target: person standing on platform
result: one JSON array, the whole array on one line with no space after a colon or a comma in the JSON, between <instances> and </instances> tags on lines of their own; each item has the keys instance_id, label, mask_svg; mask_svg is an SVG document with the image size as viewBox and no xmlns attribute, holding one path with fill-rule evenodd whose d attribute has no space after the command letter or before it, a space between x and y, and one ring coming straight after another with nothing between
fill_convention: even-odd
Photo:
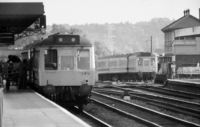
<instances>
[{"instance_id":1,"label":"person standing on platform","mask_svg":"<svg viewBox=\"0 0 200 127\"><path fill-rule=\"evenodd\" d=\"M19 71L19 89L22 88L26 88L27 78L27 61L25 58L21 64L20 62Z\"/></svg>"},{"instance_id":2,"label":"person standing on platform","mask_svg":"<svg viewBox=\"0 0 200 127\"><path fill-rule=\"evenodd\" d=\"M0 85L4 84L3 83L2 80L3 82L3 73L2 75L3 71L3 61L0 61Z\"/></svg>"}]
</instances>

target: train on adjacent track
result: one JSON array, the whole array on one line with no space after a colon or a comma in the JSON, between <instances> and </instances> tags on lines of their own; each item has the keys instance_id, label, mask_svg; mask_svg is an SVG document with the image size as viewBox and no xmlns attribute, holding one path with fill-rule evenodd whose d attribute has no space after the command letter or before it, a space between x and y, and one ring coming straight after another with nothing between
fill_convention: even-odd
<instances>
[{"instance_id":1,"label":"train on adjacent track","mask_svg":"<svg viewBox=\"0 0 200 127\"><path fill-rule=\"evenodd\" d=\"M158 68L157 67L157 55L152 53L146 52L137 52L137 53L118 55L114 55L110 56L102 57L97 60L97 73L98 79L96 80L103 81L134 81L149 80L153 80Z\"/></svg>"},{"instance_id":2,"label":"train on adjacent track","mask_svg":"<svg viewBox=\"0 0 200 127\"><path fill-rule=\"evenodd\" d=\"M30 86L36 88L40 92L53 100L57 102L61 102L74 105L77 105L80 109L83 108L83 105L87 104L91 95L92 86L95 84L95 67L94 48L90 41L87 39L78 35L72 35L70 34L66 35L56 34L50 36L47 38L38 42L27 45L22 53L22 59L28 59L28 64L29 68L28 75L28 81Z\"/></svg>"}]
</instances>

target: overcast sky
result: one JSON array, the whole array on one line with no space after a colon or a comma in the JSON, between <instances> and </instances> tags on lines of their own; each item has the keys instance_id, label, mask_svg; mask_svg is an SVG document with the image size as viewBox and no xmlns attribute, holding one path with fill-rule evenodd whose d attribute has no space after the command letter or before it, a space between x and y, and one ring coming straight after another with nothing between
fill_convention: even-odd
<instances>
[{"instance_id":1,"label":"overcast sky","mask_svg":"<svg viewBox=\"0 0 200 127\"><path fill-rule=\"evenodd\" d=\"M142 21L149 21L153 18L157 18L159 17L163 18L165 17L171 19L178 19L183 16L183 11L190 8L190 14L199 19L200 0L0 0L0 2L43 2L44 4L45 15L47 16L47 25L52 25L53 23L58 24L70 24L70 25L90 23L97 23L101 24L106 23L116 23L130 21L128 22L134 23Z\"/></svg>"}]
</instances>

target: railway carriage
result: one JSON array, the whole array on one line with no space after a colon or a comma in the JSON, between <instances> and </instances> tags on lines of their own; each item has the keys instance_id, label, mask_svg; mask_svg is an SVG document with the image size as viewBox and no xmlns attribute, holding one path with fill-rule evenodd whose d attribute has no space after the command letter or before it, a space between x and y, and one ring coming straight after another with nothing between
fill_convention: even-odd
<instances>
[{"instance_id":1,"label":"railway carriage","mask_svg":"<svg viewBox=\"0 0 200 127\"><path fill-rule=\"evenodd\" d=\"M108 71L108 59L99 59L97 63L98 69L97 67L97 71L99 72L99 74L103 73L107 73Z\"/></svg>"},{"instance_id":2,"label":"railway carriage","mask_svg":"<svg viewBox=\"0 0 200 127\"><path fill-rule=\"evenodd\" d=\"M70 104L76 105L82 108L84 104L87 104L90 96L92 87L95 83L95 67L94 54L94 50L93 46L90 41L85 38L81 37L78 35L61 35L53 35L48 37L48 38L36 43L31 44L26 46L25 49L28 53L23 53L23 58L29 58L29 81L31 85L36 88L42 93L47 96L56 101L62 102L66 102Z\"/></svg>"},{"instance_id":3,"label":"railway carriage","mask_svg":"<svg viewBox=\"0 0 200 127\"><path fill-rule=\"evenodd\" d=\"M153 79L155 74L157 71L157 55L155 54L150 53L146 52L139 52L141 53L136 53L137 62L136 65L136 72L138 72L138 74L141 78L143 80L151 80Z\"/></svg>"},{"instance_id":4,"label":"railway carriage","mask_svg":"<svg viewBox=\"0 0 200 127\"><path fill-rule=\"evenodd\" d=\"M154 54L143 52L139 52L137 53L129 54L110 56L108 56L101 58L97 61L98 65L97 67L98 79L102 81L108 80L111 81L115 80L124 81L135 81L148 80L152 80L153 78L154 73L157 72L157 56ZM102 61L104 61L107 69L107 71L102 71L100 66L99 66Z\"/></svg>"}]
</instances>

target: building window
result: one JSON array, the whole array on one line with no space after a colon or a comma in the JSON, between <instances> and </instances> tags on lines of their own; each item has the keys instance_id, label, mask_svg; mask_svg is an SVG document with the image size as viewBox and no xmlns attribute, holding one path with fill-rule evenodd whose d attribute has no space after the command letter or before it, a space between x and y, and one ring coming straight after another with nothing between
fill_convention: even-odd
<instances>
[{"instance_id":1,"label":"building window","mask_svg":"<svg viewBox=\"0 0 200 127\"><path fill-rule=\"evenodd\" d=\"M195 37L190 37L192 36L188 37L185 37L185 40L195 40Z\"/></svg>"},{"instance_id":2,"label":"building window","mask_svg":"<svg viewBox=\"0 0 200 127\"><path fill-rule=\"evenodd\" d=\"M45 70L56 70L57 68L57 50L55 49L49 49L45 50L45 56L44 54L45 60Z\"/></svg>"}]
</instances>

